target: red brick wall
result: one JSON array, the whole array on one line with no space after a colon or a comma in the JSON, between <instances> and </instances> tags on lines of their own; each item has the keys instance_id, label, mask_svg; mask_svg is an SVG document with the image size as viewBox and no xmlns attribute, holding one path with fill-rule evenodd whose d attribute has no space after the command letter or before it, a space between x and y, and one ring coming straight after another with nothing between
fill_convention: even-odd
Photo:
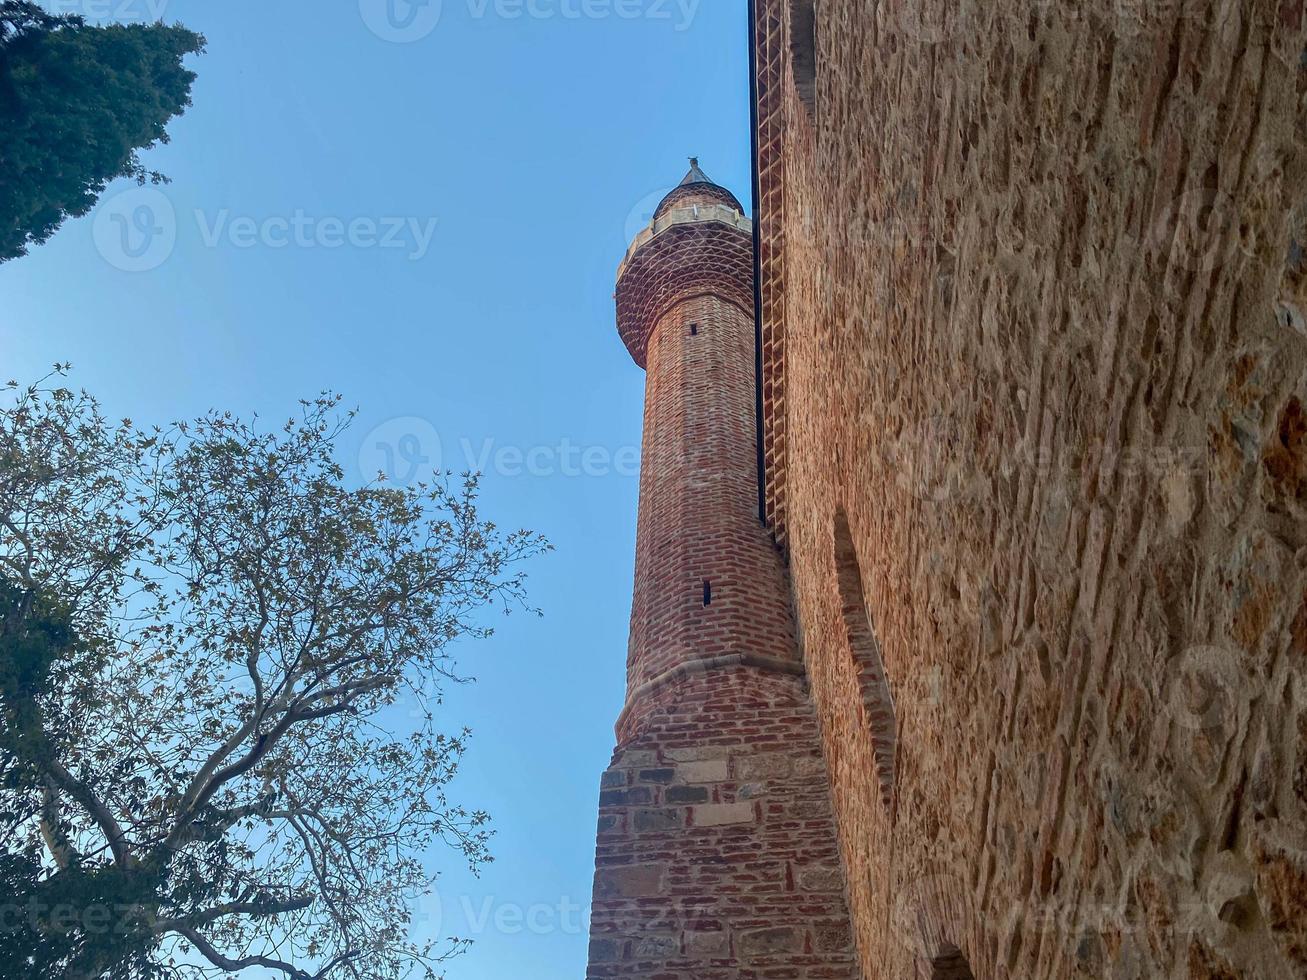
<instances>
[{"instance_id":1,"label":"red brick wall","mask_svg":"<svg viewBox=\"0 0 1307 980\"><path fill-rule=\"evenodd\" d=\"M649 345L646 408L628 675L629 691L687 660L744 652L785 659L796 657L789 597L780 556L758 518L754 395L753 323L739 307L714 296L703 296L680 303L661 318ZM704 605L706 582L711 603Z\"/></svg>"},{"instance_id":2,"label":"red brick wall","mask_svg":"<svg viewBox=\"0 0 1307 980\"><path fill-rule=\"evenodd\" d=\"M669 670L694 660L738 654L792 661L797 659L788 587L781 557L758 515L754 332L749 238L744 232L716 223L674 227L645 245L626 268L618 289L619 320L638 325L636 354L648 365L634 592L628 658L628 713L623 725L638 726L639 688ZM721 292L703 292L720 282Z\"/></svg>"}]
</instances>

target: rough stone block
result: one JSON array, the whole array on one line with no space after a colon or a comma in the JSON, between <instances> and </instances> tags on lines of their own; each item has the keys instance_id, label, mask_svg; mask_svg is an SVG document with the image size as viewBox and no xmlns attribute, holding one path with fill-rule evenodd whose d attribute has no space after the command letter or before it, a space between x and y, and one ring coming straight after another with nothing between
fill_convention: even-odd
<instances>
[{"instance_id":1,"label":"rough stone block","mask_svg":"<svg viewBox=\"0 0 1307 980\"><path fill-rule=\"evenodd\" d=\"M657 769L647 769L639 770L637 776L637 781L641 783L649 783L663 785L670 784L674 779L676 775L676 770L669 768L659 768Z\"/></svg>"},{"instance_id":2,"label":"rough stone block","mask_svg":"<svg viewBox=\"0 0 1307 980\"><path fill-rule=\"evenodd\" d=\"M647 935L636 939L633 945L633 958L640 960L663 960L674 956L680 952L680 944L677 936L655 935Z\"/></svg>"},{"instance_id":3,"label":"rough stone block","mask_svg":"<svg viewBox=\"0 0 1307 980\"><path fill-rule=\"evenodd\" d=\"M671 809L643 809L635 811L634 820L634 827L637 833L652 832L662 832L680 829L684 824L684 811L673 808Z\"/></svg>"},{"instance_id":4,"label":"rough stone block","mask_svg":"<svg viewBox=\"0 0 1307 980\"><path fill-rule=\"evenodd\" d=\"M595 896L600 899L653 897L660 893L665 867L661 864L650 864L625 867L601 868L596 872L595 885Z\"/></svg>"},{"instance_id":5,"label":"rough stone block","mask_svg":"<svg viewBox=\"0 0 1307 980\"><path fill-rule=\"evenodd\" d=\"M737 777L741 782L778 779L789 776L793 769L793 763L789 756L779 753L768 753L755 756L737 758L735 762Z\"/></svg>"},{"instance_id":6,"label":"rough stone block","mask_svg":"<svg viewBox=\"0 0 1307 980\"><path fill-rule=\"evenodd\" d=\"M621 957L621 944L617 939L599 938L591 938L589 946L589 956L591 963L609 963L618 961Z\"/></svg>"},{"instance_id":7,"label":"rough stone block","mask_svg":"<svg viewBox=\"0 0 1307 980\"><path fill-rule=\"evenodd\" d=\"M838 867L813 867L802 871L799 876L800 885L805 891L826 892L839 892L843 886L843 879L842 870Z\"/></svg>"},{"instance_id":8,"label":"rough stone block","mask_svg":"<svg viewBox=\"0 0 1307 980\"><path fill-rule=\"evenodd\" d=\"M664 754L667 759L681 763L704 760L729 759L732 750L727 746L700 746L665 749Z\"/></svg>"},{"instance_id":9,"label":"rough stone block","mask_svg":"<svg viewBox=\"0 0 1307 980\"><path fill-rule=\"evenodd\" d=\"M723 931L685 931L683 938L686 957L705 959L712 958L723 958L729 954L729 936Z\"/></svg>"},{"instance_id":10,"label":"rough stone block","mask_svg":"<svg viewBox=\"0 0 1307 980\"><path fill-rule=\"evenodd\" d=\"M718 759L682 763L676 768L677 781L689 784L725 782L729 779L729 762L725 759Z\"/></svg>"},{"instance_id":11,"label":"rough stone block","mask_svg":"<svg viewBox=\"0 0 1307 980\"><path fill-rule=\"evenodd\" d=\"M653 795L649 787L638 786L627 789L609 790L600 792L600 807L617 806L625 806L652 803Z\"/></svg>"},{"instance_id":12,"label":"rough stone block","mask_svg":"<svg viewBox=\"0 0 1307 980\"><path fill-rule=\"evenodd\" d=\"M693 808L693 824L697 827L712 827L736 824L752 823L757 819L753 803L734 803L699 806Z\"/></svg>"},{"instance_id":13,"label":"rough stone block","mask_svg":"<svg viewBox=\"0 0 1307 980\"><path fill-rule=\"evenodd\" d=\"M741 957L747 961L773 955L801 950L803 946L803 936L800 930L791 926L782 926L742 933L738 938L738 945Z\"/></svg>"},{"instance_id":14,"label":"rough stone block","mask_svg":"<svg viewBox=\"0 0 1307 980\"><path fill-rule=\"evenodd\" d=\"M665 791L664 798L667 803L707 803L710 797L709 789L702 786L671 786Z\"/></svg>"}]
</instances>

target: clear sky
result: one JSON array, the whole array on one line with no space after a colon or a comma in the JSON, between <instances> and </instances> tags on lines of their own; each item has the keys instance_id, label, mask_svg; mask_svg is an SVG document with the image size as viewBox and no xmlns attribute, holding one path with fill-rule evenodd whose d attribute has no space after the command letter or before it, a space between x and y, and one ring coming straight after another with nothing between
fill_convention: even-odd
<instances>
[{"instance_id":1,"label":"clear sky","mask_svg":"<svg viewBox=\"0 0 1307 980\"><path fill-rule=\"evenodd\" d=\"M621 700L633 561L643 377L617 339L612 298L615 271L627 242L695 154L712 177L749 201L746 0L433 0L412 8L403 0L49 0L49 8L113 18L178 20L208 37L190 112L171 126L173 142L146 155L145 163L173 178L159 197L114 184L97 214L66 224L49 243L0 268L0 339L4 376L33 381L56 359L74 362L73 382L99 394L110 412L143 423L193 416L213 406L277 419L323 388L338 390L362 412L341 451L360 478L386 466L401 480L436 458L453 469L484 468L484 510L503 524L545 531L558 549L532 568L532 596L547 618L512 617L491 641L462 645L461 665L479 680L447 701L446 726L470 725L476 733L457 796L495 815L497 860L478 881L461 872L452 854L436 854L441 902L423 908L424 927L472 936L477 946L450 968L450 978L572 980L583 976L599 775L607 764Z\"/></svg>"}]
</instances>

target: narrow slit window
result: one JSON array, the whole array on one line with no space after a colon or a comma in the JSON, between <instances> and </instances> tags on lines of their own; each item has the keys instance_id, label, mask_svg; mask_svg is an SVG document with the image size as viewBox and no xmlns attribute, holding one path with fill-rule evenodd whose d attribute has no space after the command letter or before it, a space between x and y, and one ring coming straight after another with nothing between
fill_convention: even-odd
<instances>
[{"instance_id":1,"label":"narrow slit window","mask_svg":"<svg viewBox=\"0 0 1307 980\"><path fill-rule=\"evenodd\" d=\"M698 324L692 323L689 327L689 336L697 336L698 332Z\"/></svg>"},{"instance_id":2,"label":"narrow slit window","mask_svg":"<svg viewBox=\"0 0 1307 980\"><path fill-rule=\"evenodd\" d=\"M874 757L874 762L883 800L888 807L892 803L896 764L897 722L892 693L887 680L879 643L867 605L861 570L845 511L841 509L836 513L834 533L835 563L847 651L858 686Z\"/></svg>"},{"instance_id":3,"label":"narrow slit window","mask_svg":"<svg viewBox=\"0 0 1307 980\"><path fill-rule=\"evenodd\" d=\"M703 606L706 607L712 604L712 593L711 582L706 579L703 582Z\"/></svg>"},{"instance_id":4,"label":"narrow slit window","mask_svg":"<svg viewBox=\"0 0 1307 980\"><path fill-rule=\"evenodd\" d=\"M790 0L790 42L792 71L799 100L811 116L815 116L817 105L817 20L814 0Z\"/></svg>"}]
</instances>

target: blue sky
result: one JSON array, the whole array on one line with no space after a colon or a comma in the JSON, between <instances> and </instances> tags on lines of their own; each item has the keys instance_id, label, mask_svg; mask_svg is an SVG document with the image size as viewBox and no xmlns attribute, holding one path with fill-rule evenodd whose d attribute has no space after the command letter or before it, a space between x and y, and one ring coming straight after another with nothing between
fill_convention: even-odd
<instances>
[{"instance_id":1,"label":"blue sky","mask_svg":"<svg viewBox=\"0 0 1307 980\"><path fill-rule=\"evenodd\" d=\"M584 904L589 901L599 774L607 764L621 702L632 571L643 378L616 337L612 297L615 270L628 240L696 153L711 176L749 200L747 50L745 0L447 0L409 9L401 0L257 3L252 0L80 0L46 5L103 18L176 20L208 36L190 111L170 128L174 141L144 158L173 179L159 197L114 184L97 214L66 224L47 245L0 267L0 342L4 376L32 381L57 359L74 362L73 382L98 393L113 414L158 423L217 407L278 418L324 387L337 390L362 411L341 452L359 476L387 465L401 478L435 458L455 469L483 460L485 510L503 524L543 530L558 550L532 568L532 596L547 618L512 617L489 642L463 645L460 663L479 680L448 699L445 723L476 730L458 797L495 814L497 862L477 881L462 873L452 855L440 854L440 931L471 935L477 946L449 969L452 978L574 980L585 972Z\"/></svg>"}]
</instances>

